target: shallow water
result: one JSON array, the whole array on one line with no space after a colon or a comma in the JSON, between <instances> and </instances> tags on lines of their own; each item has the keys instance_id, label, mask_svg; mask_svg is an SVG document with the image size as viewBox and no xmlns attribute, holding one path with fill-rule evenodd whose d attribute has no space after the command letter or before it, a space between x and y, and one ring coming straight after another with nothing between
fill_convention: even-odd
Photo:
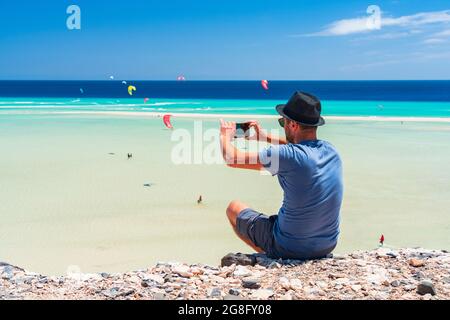
<instances>
[{"instance_id":1,"label":"shallow water","mask_svg":"<svg viewBox=\"0 0 450 320\"><path fill-rule=\"evenodd\" d=\"M275 105L285 103L285 100L263 99L161 99L150 98L145 104L143 98L41 98L24 97L20 98L0 98L0 114L53 114L97 112L107 113L116 112L162 113L166 112L179 113L237 114L254 115L276 115ZM322 100L322 109L325 116L353 116L402 117L426 117L431 118L450 117L450 101L436 101L432 102L422 101L398 101L366 100L362 101L352 100Z\"/></svg>"},{"instance_id":2,"label":"shallow water","mask_svg":"<svg viewBox=\"0 0 450 320\"><path fill-rule=\"evenodd\" d=\"M264 213L276 213L281 202L282 194L276 178L256 172L233 169L220 164L175 165L170 158L176 142L171 140L172 131L165 129L159 118L151 118L83 115L25 114L0 114L0 204L0 259L39 272L63 275L69 266L75 265L85 272L112 272L143 268L159 261L180 261L218 264L222 256L231 251L251 252L234 235L225 217L225 208L230 200L239 199ZM345 197L342 212L341 235L337 252L375 248L382 233L388 246L419 246L441 249L450 249L450 125L445 123L331 121L319 131L319 137L333 143L341 153L344 165ZM194 134L194 119L173 118L173 126ZM217 119L203 119L203 129L218 128ZM263 126L276 128L276 120L261 120ZM203 149L196 144L201 140L197 135L191 147ZM132 160L126 159L129 152L134 154ZM200 194L204 203L196 204ZM212 144L204 140L204 148Z\"/></svg>"}]
</instances>

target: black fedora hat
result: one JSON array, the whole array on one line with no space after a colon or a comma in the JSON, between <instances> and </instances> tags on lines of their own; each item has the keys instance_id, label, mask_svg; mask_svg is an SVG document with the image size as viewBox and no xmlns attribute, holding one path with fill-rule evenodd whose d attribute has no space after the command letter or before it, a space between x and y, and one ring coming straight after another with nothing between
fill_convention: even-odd
<instances>
[{"instance_id":1,"label":"black fedora hat","mask_svg":"<svg viewBox=\"0 0 450 320\"><path fill-rule=\"evenodd\" d=\"M289 100L286 104L277 105L276 109L279 114L285 118L292 120L302 125L309 126L321 126L325 124L325 120L321 116L321 104L319 99L312 95L307 93L296 91Z\"/></svg>"}]
</instances>

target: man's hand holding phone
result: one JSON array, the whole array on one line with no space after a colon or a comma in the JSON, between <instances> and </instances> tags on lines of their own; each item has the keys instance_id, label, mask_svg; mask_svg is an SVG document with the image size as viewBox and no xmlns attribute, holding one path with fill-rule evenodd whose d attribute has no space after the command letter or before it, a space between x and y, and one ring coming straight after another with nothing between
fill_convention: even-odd
<instances>
[{"instance_id":1,"label":"man's hand holding phone","mask_svg":"<svg viewBox=\"0 0 450 320\"><path fill-rule=\"evenodd\" d=\"M231 141L232 138L244 138L248 140L252 140L267 141L268 137L266 132L260 125L258 121L252 120L240 123L232 122L228 122L221 120L221 135L228 137ZM255 134L251 135L250 134L251 127L255 129Z\"/></svg>"},{"instance_id":2,"label":"man's hand holding phone","mask_svg":"<svg viewBox=\"0 0 450 320\"><path fill-rule=\"evenodd\" d=\"M252 120L247 122L249 125L249 131L250 129L250 128L254 128L255 132L255 134L251 136L246 137L247 140L254 140L263 141L267 141L267 134L265 130L263 129L262 128L258 121L254 120Z\"/></svg>"}]
</instances>

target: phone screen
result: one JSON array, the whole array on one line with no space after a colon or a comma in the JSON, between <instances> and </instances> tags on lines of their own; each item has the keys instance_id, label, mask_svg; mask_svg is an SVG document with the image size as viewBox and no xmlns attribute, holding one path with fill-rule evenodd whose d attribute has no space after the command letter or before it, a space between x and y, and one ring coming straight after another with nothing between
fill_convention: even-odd
<instances>
[{"instance_id":1,"label":"phone screen","mask_svg":"<svg viewBox=\"0 0 450 320\"><path fill-rule=\"evenodd\" d=\"M236 123L236 132L235 137L244 137L249 135L250 130L250 123Z\"/></svg>"},{"instance_id":2,"label":"phone screen","mask_svg":"<svg viewBox=\"0 0 450 320\"><path fill-rule=\"evenodd\" d=\"M236 130L240 130L239 129L245 132L245 131L249 130L250 124L248 123L236 123Z\"/></svg>"}]
</instances>

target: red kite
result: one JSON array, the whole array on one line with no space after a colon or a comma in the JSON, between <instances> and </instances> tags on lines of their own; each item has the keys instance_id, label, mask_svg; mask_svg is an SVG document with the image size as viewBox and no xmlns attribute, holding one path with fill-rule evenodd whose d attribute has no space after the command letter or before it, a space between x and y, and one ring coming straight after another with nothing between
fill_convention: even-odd
<instances>
[{"instance_id":1,"label":"red kite","mask_svg":"<svg viewBox=\"0 0 450 320\"><path fill-rule=\"evenodd\" d=\"M163 117L163 121L165 125L168 129L173 129L173 127L170 121L171 115L164 115Z\"/></svg>"},{"instance_id":2,"label":"red kite","mask_svg":"<svg viewBox=\"0 0 450 320\"><path fill-rule=\"evenodd\" d=\"M268 81L266 80L262 80L261 82L261 86L266 90L270 89L268 87Z\"/></svg>"}]
</instances>

